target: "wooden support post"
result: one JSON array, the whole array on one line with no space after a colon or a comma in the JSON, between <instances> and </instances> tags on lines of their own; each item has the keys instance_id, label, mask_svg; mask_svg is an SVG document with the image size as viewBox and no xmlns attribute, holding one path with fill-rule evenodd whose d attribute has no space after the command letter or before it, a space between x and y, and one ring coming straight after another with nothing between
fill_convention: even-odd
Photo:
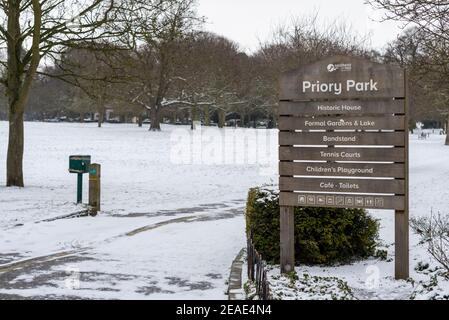
<instances>
[{"instance_id":1,"label":"wooden support post","mask_svg":"<svg viewBox=\"0 0 449 320\"><path fill-rule=\"evenodd\" d=\"M100 204L101 200L100 194L101 194L101 164L90 164L89 177L89 210L91 215L95 216L101 208Z\"/></svg>"},{"instance_id":2,"label":"wooden support post","mask_svg":"<svg viewBox=\"0 0 449 320\"><path fill-rule=\"evenodd\" d=\"M408 210L403 211L395 211L395 277L397 280L406 279L409 277L409 223Z\"/></svg>"},{"instance_id":3,"label":"wooden support post","mask_svg":"<svg viewBox=\"0 0 449 320\"><path fill-rule=\"evenodd\" d=\"M404 146L405 172L404 177L405 193L404 200L405 202L403 211L395 210L395 278L398 280L409 278L409 129L408 118L409 110L409 93L407 72L404 70L405 104Z\"/></svg>"},{"instance_id":4,"label":"wooden support post","mask_svg":"<svg viewBox=\"0 0 449 320\"><path fill-rule=\"evenodd\" d=\"M280 255L281 273L286 273L294 271L295 260L294 243L294 207L281 206L280 209Z\"/></svg>"}]
</instances>

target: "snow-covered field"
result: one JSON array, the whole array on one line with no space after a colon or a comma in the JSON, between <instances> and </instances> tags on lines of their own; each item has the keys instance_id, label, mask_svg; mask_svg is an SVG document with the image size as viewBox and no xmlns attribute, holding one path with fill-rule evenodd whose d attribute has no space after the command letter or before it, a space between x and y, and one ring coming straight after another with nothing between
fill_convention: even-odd
<instances>
[{"instance_id":1,"label":"snow-covered field","mask_svg":"<svg viewBox=\"0 0 449 320\"><path fill-rule=\"evenodd\" d=\"M40 123L26 122L25 127L25 141L24 172L26 188L22 190L4 188L5 182L7 135L8 122L0 122L0 200L2 204L2 217L0 224L18 223L22 219L37 219L62 214L77 209L72 205L76 198L76 174L68 174L69 155L85 154L93 156L91 161L102 164L102 209L111 214L126 214L138 212L151 212L181 208L245 198L248 187L273 179L277 165L272 170L265 170L266 165L258 165L256 161L235 161L229 158L241 146L233 141L246 130L228 129L223 149L226 158L209 156L210 150L219 152L223 150L212 150L210 146L223 137L215 133L219 130L210 129L203 133L203 150L189 147L199 139L185 126L163 126L163 132L148 132L147 128L139 128L134 125L105 125L100 129L94 124ZM258 136L248 135L249 144L254 145ZM268 137L264 130L258 130L262 139ZM274 138L272 145L277 145L275 131L270 131ZM87 200L87 181L84 190L84 199Z\"/></svg>"},{"instance_id":2,"label":"snow-covered field","mask_svg":"<svg viewBox=\"0 0 449 320\"><path fill-rule=\"evenodd\" d=\"M181 298L202 299L225 298L226 283L232 261L245 244L243 211L248 188L275 180L276 161L269 158L276 155L276 131L227 129L223 132L215 129L191 132L188 126L164 126L162 132L155 133L133 125L106 125L100 129L94 124L30 123L25 124L26 138L24 168L26 189L5 188L5 164L7 140L7 122L0 123L0 297L52 297L177 299ZM68 157L73 154L90 154L93 162L102 164L102 213L94 218L64 219L46 222L42 220L80 211L85 207L76 206L76 175L68 173ZM265 149L249 149L249 153L240 153L247 146L262 145ZM84 202L87 201L87 176L85 176ZM202 148L197 149L198 139L202 141Z\"/></svg>"},{"instance_id":3,"label":"snow-covered field","mask_svg":"<svg viewBox=\"0 0 449 320\"><path fill-rule=\"evenodd\" d=\"M232 260L245 243L243 210L248 187L277 182L277 130L213 129L191 132L187 126L164 126L162 132L155 133L133 125L106 125L100 129L94 124L26 123L25 157L24 168L26 189L5 188L5 165L7 138L7 122L0 123L0 298L90 298L205 299L226 298L226 282ZM413 217L430 215L431 210L449 214L449 191L444 182L449 173L449 148L444 146L444 136L433 135L427 140L418 140L417 136L411 136L410 157L410 213ZM298 275L333 276L347 282L357 299L407 299L420 285L394 279L394 262L372 259L351 265L330 268L316 267L297 267ZM74 205L76 197L76 175L68 174L68 157L72 154L91 154L93 162L102 164L102 212L96 217L42 221L78 211L85 207ZM375 217L381 219L381 237L390 257L394 257L394 214L387 211L370 211ZM429 276L413 269L420 262L435 263L418 243L418 237L411 232L411 275L416 281L429 280ZM298 295L291 293L291 298L319 298L314 294ZM85 180L84 201L87 202L87 184ZM448 292L446 284L442 283L437 287ZM274 276L279 272L274 270L270 273Z\"/></svg>"}]
</instances>

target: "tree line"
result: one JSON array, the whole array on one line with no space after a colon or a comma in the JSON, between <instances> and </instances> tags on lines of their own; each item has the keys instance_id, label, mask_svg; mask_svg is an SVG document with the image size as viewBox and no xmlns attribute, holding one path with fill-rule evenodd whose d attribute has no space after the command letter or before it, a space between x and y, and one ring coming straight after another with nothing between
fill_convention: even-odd
<instances>
[{"instance_id":1,"label":"tree line","mask_svg":"<svg viewBox=\"0 0 449 320\"><path fill-rule=\"evenodd\" d=\"M325 25L319 22L318 14L293 20L274 29L270 40L260 44L259 49L249 55L231 40L204 30L204 19L196 13L196 0L0 0L0 64L2 91L0 109L0 118L9 120L9 135L7 159L7 186L24 186L22 169L24 142L23 121L62 117L83 121L88 115L97 114L98 127L104 121L107 110L112 109L124 122L134 118L140 126L148 118L150 131L159 131L164 120L172 123L202 121L204 125L215 124L222 128L231 117L236 125L245 126L256 126L258 121L264 120L267 126L275 126L278 102L278 78L281 73L332 55L338 54L362 57L379 62L399 64L409 70L412 121L423 120L436 120L447 124L449 120L448 61L448 3L416 0L370 0L366 3L387 13L385 18L404 22L404 32L382 52L370 49L369 38L358 34L344 23L336 21Z\"/></svg>"},{"instance_id":2,"label":"tree line","mask_svg":"<svg viewBox=\"0 0 449 320\"><path fill-rule=\"evenodd\" d=\"M88 45L66 48L52 65L39 70L30 95L34 97L27 105L27 116L30 121L56 117L68 117L82 122L87 115L98 114L97 125L101 126L107 108L113 109L115 114L125 121L135 118L140 125L143 119L150 119L150 130L160 130L160 122L164 119L173 123L183 120L189 122L202 121L205 126L214 123L219 127L224 127L227 119L233 118L235 126L256 126L260 120L267 126L275 126L278 100L277 95L278 77L282 72L330 55L343 54L370 57L374 54L367 49L367 39L357 35L342 23L321 26L316 16L300 18L273 30L272 40L261 44L259 50L251 54L244 53L231 39L202 30L202 19L186 6L177 12L164 13L168 16L162 26L147 25L140 21L129 22L124 42L97 41Z\"/></svg>"}]
</instances>

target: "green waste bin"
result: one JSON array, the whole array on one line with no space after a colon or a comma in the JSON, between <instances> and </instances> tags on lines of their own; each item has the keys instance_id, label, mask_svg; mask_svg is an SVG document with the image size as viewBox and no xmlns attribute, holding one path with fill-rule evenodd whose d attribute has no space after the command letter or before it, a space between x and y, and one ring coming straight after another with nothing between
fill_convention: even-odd
<instances>
[{"instance_id":1,"label":"green waste bin","mask_svg":"<svg viewBox=\"0 0 449 320\"><path fill-rule=\"evenodd\" d=\"M91 160L91 156L89 155L72 155L70 156L69 157L69 172L72 173L77 173L78 177L77 178L77 203L82 203L82 192L83 178L83 174L88 173L90 168Z\"/></svg>"}]
</instances>

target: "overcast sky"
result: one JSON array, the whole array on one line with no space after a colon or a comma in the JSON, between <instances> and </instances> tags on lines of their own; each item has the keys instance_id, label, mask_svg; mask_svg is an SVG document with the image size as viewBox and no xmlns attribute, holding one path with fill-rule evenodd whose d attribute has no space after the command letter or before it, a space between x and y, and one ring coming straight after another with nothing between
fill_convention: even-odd
<instances>
[{"instance_id":1,"label":"overcast sky","mask_svg":"<svg viewBox=\"0 0 449 320\"><path fill-rule=\"evenodd\" d=\"M289 20L293 17L298 17L318 11L320 20L328 23L338 18L345 20L363 35L370 33L372 44L375 48L381 49L387 42L393 40L401 30L398 23L392 22L378 22L383 13L376 11L364 4L364 0L199 0L198 14L207 17L206 29L227 37L237 42L244 51L251 52L257 49L259 40L267 40L274 26Z\"/></svg>"}]
</instances>

